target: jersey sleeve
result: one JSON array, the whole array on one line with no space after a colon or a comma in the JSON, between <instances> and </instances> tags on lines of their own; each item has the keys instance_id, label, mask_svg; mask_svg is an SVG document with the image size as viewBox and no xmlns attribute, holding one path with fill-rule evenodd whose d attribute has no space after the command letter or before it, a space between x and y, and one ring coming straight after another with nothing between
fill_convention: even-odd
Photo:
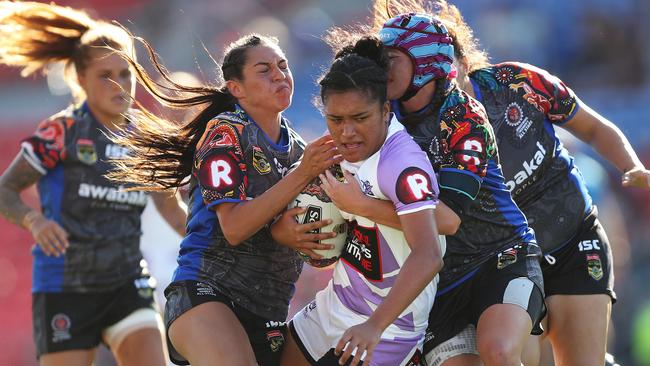
<instances>
[{"instance_id":1,"label":"jersey sleeve","mask_svg":"<svg viewBox=\"0 0 650 366\"><path fill-rule=\"evenodd\" d=\"M441 193L441 199L456 211L464 211L477 196L483 180L487 173L488 163L496 151L494 135L483 107L475 100L467 97L466 101L450 107L443 112L441 118L441 137L443 148L447 153L448 159L442 164L439 174Z\"/></svg>"},{"instance_id":2,"label":"jersey sleeve","mask_svg":"<svg viewBox=\"0 0 650 366\"><path fill-rule=\"evenodd\" d=\"M49 119L40 123L35 133L21 142L21 152L24 158L38 171L44 175L55 168L66 156L65 141L67 128L72 125L73 119L57 118L54 119Z\"/></svg>"},{"instance_id":3,"label":"jersey sleeve","mask_svg":"<svg viewBox=\"0 0 650 366\"><path fill-rule=\"evenodd\" d=\"M524 64L522 72L528 80L533 90L532 94L528 92L525 96L531 103L541 109L552 123L559 124L563 124L569 121L577 112L579 108L578 99L573 91L561 80L547 71L534 66Z\"/></svg>"},{"instance_id":4,"label":"jersey sleeve","mask_svg":"<svg viewBox=\"0 0 650 366\"><path fill-rule=\"evenodd\" d=\"M432 167L425 153L409 138L401 138L393 141L382 153L377 169L377 178L380 191L392 201L395 206L398 216L423 210L435 208L438 202L439 187Z\"/></svg>"},{"instance_id":5,"label":"jersey sleeve","mask_svg":"<svg viewBox=\"0 0 650 366\"><path fill-rule=\"evenodd\" d=\"M223 202L240 202L246 200L246 191L248 183L246 171L247 169L237 128L227 120L215 119L208 124L206 131L197 145L197 149L194 161L194 172L204 201L209 209Z\"/></svg>"}]
</instances>

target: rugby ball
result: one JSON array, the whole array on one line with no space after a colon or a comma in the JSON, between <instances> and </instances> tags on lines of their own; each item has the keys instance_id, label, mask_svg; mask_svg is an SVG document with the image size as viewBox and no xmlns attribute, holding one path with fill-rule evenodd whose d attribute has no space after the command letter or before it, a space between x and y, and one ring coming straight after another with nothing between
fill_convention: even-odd
<instances>
[{"instance_id":1,"label":"rugby ball","mask_svg":"<svg viewBox=\"0 0 650 366\"><path fill-rule=\"evenodd\" d=\"M338 234L333 238L322 240L320 242L326 244L333 244L335 248L328 250L313 250L324 257L320 259L314 259L298 251L298 253L303 260L312 266L322 268L330 265L337 261L346 242L347 232L347 224L339 210L321 187L321 182L320 178L316 178L308 184L294 200L290 203L289 208L298 206L307 208L303 214L296 216L297 221L302 224L328 219L332 219L332 223L324 227L315 230L314 233L327 232L334 232ZM329 169L337 179L342 182L345 180L340 166L336 165Z\"/></svg>"}]
</instances>

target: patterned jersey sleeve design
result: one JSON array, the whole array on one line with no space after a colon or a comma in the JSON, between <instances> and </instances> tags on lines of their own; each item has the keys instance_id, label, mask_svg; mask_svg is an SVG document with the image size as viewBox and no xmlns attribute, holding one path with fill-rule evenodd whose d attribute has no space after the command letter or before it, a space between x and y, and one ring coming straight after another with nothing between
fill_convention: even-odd
<instances>
[{"instance_id":1,"label":"patterned jersey sleeve design","mask_svg":"<svg viewBox=\"0 0 650 366\"><path fill-rule=\"evenodd\" d=\"M65 142L66 134L66 130L74 123L74 119L55 117L40 123L34 135L27 138L21 143L21 148L24 156L31 165L41 173L45 174L49 171L54 169L66 156Z\"/></svg>"},{"instance_id":2,"label":"patterned jersey sleeve design","mask_svg":"<svg viewBox=\"0 0 650 366\"><path fill-rule=\"evenodd\" d=\"M546 71L529 64L517 63L505 63L498 66L495 71L495 76L498 82L506 84L512 90L516 92L523 92L523 96L526 101L537 108L541 112L545 114L551 122L559 124L567 122L574 116L578 109L578 104L576 94L558 78Z\"/></svg>"},{"instance_id":3,"label":"patterned jersey sleeve design","mask_svg":"<svg viewBox=\"0 0 650 366\"><path fill-rule=\"evenodd\" d=\"M489 160L495 155L496 147L493 134L483 107L475 99L462 99L453 104L442 112L440 126L443 155L448 157L447 161L443 163L441 167L462 170L472 173L481 178L485 177Z\"/></svg>"},{"instance_id":4,"label":"patterned jersey sleeve design","mask_svg":"<svg viewBox=\"0 0 650 366\"><path fill-rule=\"evenodd\" d=\"M240 132L235 125L226 120L217 119L210 122L198 146L195 156L194 172L199 184L204 202L211 207L223 202L237 202L247 200L246 190L248 184L247 169L240 140Z\"/></svg>"}]
</instances>

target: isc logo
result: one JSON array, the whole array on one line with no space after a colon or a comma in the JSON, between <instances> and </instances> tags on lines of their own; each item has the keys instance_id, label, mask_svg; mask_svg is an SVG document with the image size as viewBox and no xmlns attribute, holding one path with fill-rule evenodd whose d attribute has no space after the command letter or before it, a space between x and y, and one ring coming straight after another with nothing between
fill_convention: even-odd
<instances>
[{"instance_id":1,"label":"isc logo","mask_svg":"<svg viewBox=\"0 0 650 366\"><path fill-rule=\"evenodd\" d=\"M322 211L321 207L314 206L312 205L308 205L305 214L302 224L312 223L318 221L320 221L322 216ZM320 229L315 229L311 231L309 232L311 233L320 233Z\"/></svg>"},{"instance_id":2,"label":"isc logo","mask_svg":"<svg viewBox=\"0 0 650 366\"><path fill-rule=\"evenodd\" d=\"M595 250L599 250L601 249L599 245L599 240L595 239L593 240L587 240L579 242L579 251Z\"/></svg>"}]
</instances>

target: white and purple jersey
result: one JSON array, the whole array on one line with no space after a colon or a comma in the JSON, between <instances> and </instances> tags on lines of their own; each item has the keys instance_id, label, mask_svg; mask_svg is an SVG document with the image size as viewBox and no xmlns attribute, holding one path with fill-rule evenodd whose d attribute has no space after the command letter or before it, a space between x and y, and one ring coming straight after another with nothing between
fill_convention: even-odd
<instances>
[{"instance_id":1,"label":"white and purple jersey","mask_svg":"<svg viewBox=\"0 0 650 366\"><path fill-rule=\"evenodd\" d=\"M374 222L367 218L343 212L343 216L350 222L347 242L335 267L332 279L326 288L318 293L314 302L294 317L293 326L305 348L315 361L335 346L343 332L353 325L365 322L388 294L399 274L401 268L411 251L402 231ZM342 162L341 167L353 173L364 194L377 199L392 201L399 215L435 208L438 202L439 189L433 169L426 155L406 132L401 124L392 118L386 140L380 150L365 160L357 163ZM429 312L434 302L437 280L437 276L382 334L382 339L374 353L371 365L405 365L418 357L428 320Z\"/></svg>"}]
</instances>

